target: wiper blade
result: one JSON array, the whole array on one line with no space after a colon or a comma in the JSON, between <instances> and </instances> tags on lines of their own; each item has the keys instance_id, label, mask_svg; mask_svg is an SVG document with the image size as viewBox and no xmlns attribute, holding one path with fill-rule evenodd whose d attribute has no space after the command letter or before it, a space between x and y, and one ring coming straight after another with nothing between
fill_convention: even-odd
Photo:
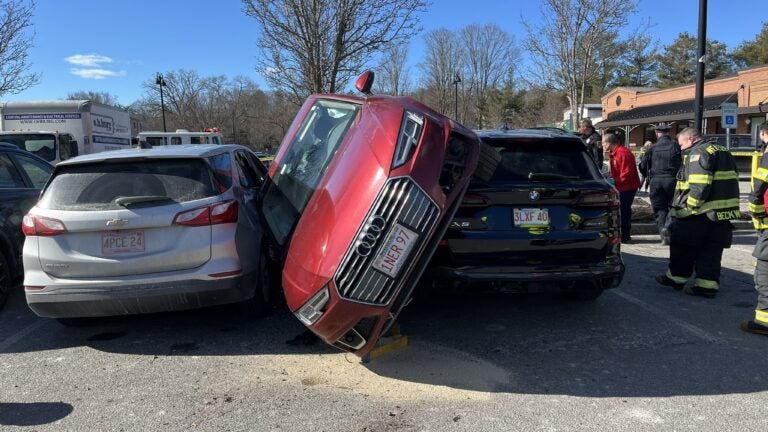
<instances>
[{"instance_id":1,"label":"wiper blade","mask_svg":"<svg viewBox=\"0 0 768 432\"><path fill-rule=\"evenodd\" d=\"M133 204L141 204L153 202L166 202L173 201L173 199L169 197L165 196L130 196L126 197L120 197L115 199L115 203L121 206L126 207Z\"/></svg>"},{"instance_id":2,"label":"wiper blade","mask_svg":"<svg viewBox=\"0 0 768 432\"><path fill-rule=\"evenodd\" d=\"M580 178L577 176L568 176L560 174L554 173L539 173L529 172L528 177L529 181L544 181L573 180L577 180Z\"/></svg>"}]
</instances>

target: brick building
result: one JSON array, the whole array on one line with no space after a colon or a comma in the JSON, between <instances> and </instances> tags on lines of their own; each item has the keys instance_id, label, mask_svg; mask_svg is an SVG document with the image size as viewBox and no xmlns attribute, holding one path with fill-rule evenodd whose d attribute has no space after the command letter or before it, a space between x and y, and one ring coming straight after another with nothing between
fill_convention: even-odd
<instances>
[{"instance_id":1,"label":"brick building","mask_svg":"<svg viewBox=\"0 0 768 432\"><path fill-rule=\"evenodd\" d=\"M695 84L688 84L660 90L652 88L634 87L617 87L601 98L604 121L594 125L602 132L611 131L625 137L625 143L632 147L654 138L653 129L659 123L670 124L672 136L687 126L692 126L694 122L695 92ZM738 122L736 131L732 129L730 133L751 134L755 143L757 126L768 117L768 64L742 70L731 76L705 81L703 123L706 134L719 134L727 132L721 128L721 111L720 107L723 102L736 102L738 106Z\"/></svg>"}]
</instances>

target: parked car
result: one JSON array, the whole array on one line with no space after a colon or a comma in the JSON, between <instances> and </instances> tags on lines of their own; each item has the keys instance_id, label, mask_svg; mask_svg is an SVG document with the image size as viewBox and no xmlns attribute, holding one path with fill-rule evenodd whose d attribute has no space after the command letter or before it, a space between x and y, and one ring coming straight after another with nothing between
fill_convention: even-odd
<instances>
[{"instance_id":1,"label":"parked car","mask_svg":"<svg viewBox=\"0 0 768 432\"><path fill-rule=\"evenodd\" d=\"M38 202L23 219L23 229L26 236L23 252L25 273L24 285L28 306L39 316L65 319L118 315L178 310L238 302L254 316L267 311L271 295L268 267L268 248L257 211L259 191L267 171L252 151L243 146L202 144L129 149L82 156L58 163Z\"/></svg>"},{"instance_id":2,"label":"parked car","mask_svg":"<svg viewBox=\"0 0 768 432\"><path fill-rule=\"evenodd\" d=\"M42 188L53 170L53 166L42 158L23 150L12 144L0 142L0 309L4 304L11 290L19 284L23 276L22 257L22 251L24 240L21 224L23 216L36 202Z\"/></svg>"},{"instance_id":3,"label":"parked car","mask_svg":"<svg viewBox=\"0 0 768 432\"><path fill-rule=\"evenodd\" d=\"M482 142L496 150L501 160L489 181L474 178L434 258L430 276L466 286L479 282L488 282L498 289L521 291L552 287L560 288L580 299L596 299L604 289L619 286L625 269L620 252L620 226L618 193L601 174L578 137L545 130L499 130L476 131Z\"/></svg>"},{"instance_id":4,"label":"parked car","mask_svg":"<svg viewBox=\"0 0 768 432\"><path fill-rule=\"evenodd\" d=\"M342 95L312 95L304 103L287 133L269 172L270 178L265 188L263 207L267 226L281 248L284 261L282 281L287 303L297 318L324 341L338 348L362 356L371 350L380 336L388 330L405 304L460 201L477 163L479 142L472 131L410 98L370 95L373 73L367 71L358 80L356 86L367 98Z\"/></svg>"},{"instance_id":5,"label":"parked car","mask_svg":"<svg viewBox=\"0 0 768 432\"><path fill-rule=\"evenodd\" d=\"M709 134L705 136L705 140L713 140L718 144L728 149L733 155L736 162L740 178L745 179L751 177L752 163L753 154L759 149L759 140L755 139L749 134L730 134L730 138L725 134Z\"/></svg>"}]
</instances>

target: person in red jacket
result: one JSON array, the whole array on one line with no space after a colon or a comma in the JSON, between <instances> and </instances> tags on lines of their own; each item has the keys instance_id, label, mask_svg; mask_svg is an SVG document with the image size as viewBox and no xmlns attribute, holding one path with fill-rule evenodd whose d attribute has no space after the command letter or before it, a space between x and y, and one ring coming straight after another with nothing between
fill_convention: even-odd
<instances>
[{"instance_id":1,"label":"person in red jacket","mask_svg":"<svg viewBox=\"0 0 768 432\"><path fill-rule=\"evenodd\" d=\"M631 208L635 195L641 184L635 158L631 151L622 145L617 135L608 133L603 136L602 144L605 152L610 154L610 174L614 181L615 187L619 191L620 197L621 237L622 243L631 243L631 238L630 234L631 228Z\"/></svg>"}]
</instances>

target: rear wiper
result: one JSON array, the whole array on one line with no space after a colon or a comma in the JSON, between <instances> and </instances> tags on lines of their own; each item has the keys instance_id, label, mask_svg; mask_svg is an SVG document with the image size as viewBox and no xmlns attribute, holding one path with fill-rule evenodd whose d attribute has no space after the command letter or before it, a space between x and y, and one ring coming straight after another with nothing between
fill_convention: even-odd
<instances>
[{"instance_id":1,"label":"rear wiper","mask_svg":"<svg viewBox=\"0 0 768 432\"><path fill-rule=\"evenodd\" d=\"M580 178L577 176L568 176L560 174L554 173L539 173L529 172L528 177L529 181L543 181L572 180L576 180Z\"/></svg>"},{"instance_id":2,"label":"rear wiper","mask_svg":"<svg viewBox=\"0 0 768 432\"><path fill-rule=\"evenodd\" d=\"M115 199L115 203L121 206L126 207L133 204L140 204L154 202L164 202L173 201L173 199L169 197L165 196L131 196L127 197L120 197Z\"/></svg>"}]
</instances>

